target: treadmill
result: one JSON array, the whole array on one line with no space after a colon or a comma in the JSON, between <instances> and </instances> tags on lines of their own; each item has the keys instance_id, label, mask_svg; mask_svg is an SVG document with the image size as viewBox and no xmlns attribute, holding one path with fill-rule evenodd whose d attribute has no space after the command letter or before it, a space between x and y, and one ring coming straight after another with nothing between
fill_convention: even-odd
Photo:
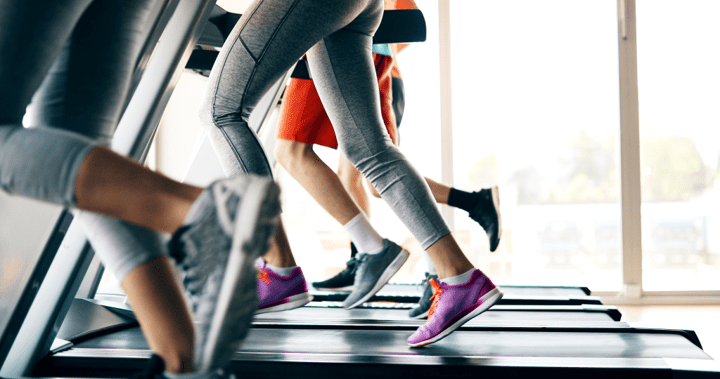
<instances>
[{"instance_id":1,"label":"treadmill","mask_svg":"<svg viewBox=\"0 0 720 379\"><path fill-rule=\"evenodd\" d=\"M585 312L593 316L606 315L604 319L563 320L563 309L602 308L602 304L500 304L461 328L441 342L422 348L408 348L404 340L423 322L406 318L407 309L388 306L395 304L411 305L411 301L392 301L388 298L400 299L391 292L411 289L387 286L387 291L364 308L347 311L331 306L333 299L313 302L310 306L286 312L258 315L244 345L235 354L230 368L240 377L407 377L413 375L428 377L477 377L481 375L496 377L515 377L544 374L562 378L608 376L662 378L688 377L699 378L720 376L720 365L705 353L693 331L636 327L619 321L619 313L614 317L607 311ZM9 375L99 377L128 376L142 369L151 353L127 306L108 307L89 296L82 302L64 300L64 310L56 312L58 318L44 325L59 325L68 342L56 341L51 352L47 343L24 372ZM0 346L12 346L13 357L31 356L32 351L18 349L17 338L14 346L7 336L17 330L17 319L26 324L30 318L27 314L15 317L4 328ZM100 314L98 327L92 330L74 330L66 325L92 323L93 318L81 318L95 313ZM24 296L37 290L37 276L19 284ZM63 222L48 226L48 236L63 229ZM208 8L197 9L200 18L210 17ZM9 304L0 310L11 309L17 305ZM511 299L512 289L505 290ZM114 317L115 322L103 322ZM531 291L542 291L541 286Z\"/></svg>"}]
</instances>

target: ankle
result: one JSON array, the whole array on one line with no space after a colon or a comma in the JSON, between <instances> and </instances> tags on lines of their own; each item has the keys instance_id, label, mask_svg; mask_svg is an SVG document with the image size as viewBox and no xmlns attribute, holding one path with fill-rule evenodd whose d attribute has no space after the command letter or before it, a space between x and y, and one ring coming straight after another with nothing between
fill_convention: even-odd
<instances>
[{"instance_id":1,"label":"ankle","mask_svg":"<svg viewBox=\"0 0 720 379\"><path fill-rule=\"evenodd\" d=\"M266 268L279 275L285 277L290 276L294 270L297 266L281 267L269 264L266 262L265 268Z\"/></svg>"},{"instance_id":2,"label":"ankle","mask_svg":"<svg viewBox=\"0 0 720 379\"><path fill-rule=\"evenodd\" d=\"M278 268L293 268L297 266L296 262L292 256L288 257L284 255L267 254L271 256L264 256L261 258L265 261L266 265Z\"/></svg>"},{"instance_id":3,"label":"ankle","mask_svg":"<svg viewBox=\"0 0 720 379\"><path fill-rule=\"evenodd\" d=\"M472 274L475 270L475 267L469 270L460 274L440 279L444 284L450 285L457 285L464 284L468 282L472 276Z\"/></svg>"},{"instance_id":4,"label":"ankle","mask_svg":"<svg viewBox=\"0 0 720 379\"><path fill-rule=\"evenodd\" d=\"M165 364L165 372L173 374L186 374L194 371L194 367L192 353L188 353L177 351L171 352L164 352L160 354Z\"/></svg>"}]
</instances>

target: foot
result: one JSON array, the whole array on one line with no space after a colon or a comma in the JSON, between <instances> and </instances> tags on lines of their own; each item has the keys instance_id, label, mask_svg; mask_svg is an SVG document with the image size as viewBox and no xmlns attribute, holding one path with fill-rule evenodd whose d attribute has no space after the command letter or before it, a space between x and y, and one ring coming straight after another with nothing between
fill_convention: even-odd
<instances>
[{"instance_id":1,"label":"foot","mask_svg":"<svg viewBox=\"0 0 720 379\"><path fill-rule=\"evenodd\" d=\"M354 278L357 266L357 260L353 258L346 263L347 265L345 269L335 276L326 280L318 282L313 282L312 286L316 289L324 291L352 291L353 289Z\"/></svg>"},{"instance_id":2,"label":"foot","mask_svg":"<svg viewBox=\"0 0 720 379\"><path fill-rule=\"evenodd\" d=\"M304 306L311 301L313 297L309 294L306 281L300 267L296 267L289 276L282 276L267 268L264 260L260 259L258 282L258 291L260 299L257 314L278 311L294 309Z\"/></svg>"},{"instance_id":3,"label":"foot","mask_svg":"<svg viewBox=\"0 0 720 379\"><path fill-rule=\"evenodd\" d=\"M131 379L167 379L167 375L164 375L165 371L165 364L161 357L155 354L152 354L145 367L142 372L137 373L132 376ZM208 379L236 379L235 375L223 369L219 369L214 371L205 373L205 374L196 376L197 378Z\"/></svg>"},{"instance_id":4,"label":"foot","mask_svg":"<svg viewBox=\"0 0 720 379\"><path fill-rule=\"evenodd\" d=\"M434 291L428 317L426 324L420 327L408 340L408 344L412 347L421 347L439 341L470 320L487 310L501 299L503 295L490 279L479 270L475 270L467 283L460 285L448 285L433 279L428 279Z\"/></svg>"},{"instance_id":5,"label":"foot","mask_svg":"<svg viewBox=\"0 0 720 379\"><path fill-rule=\"evenodd\" d=\"M256 259L268 250L272 236L279 219L279 188L271 179L252 175L246 175L229 180L217 181L205 190L191 207L183 227L174 234L170 244L171 254L178 262L186 289L190 296L192 308L196 319L195 368L202 372L212 372L225 366L246 335L258 303Z\"/></svg>"},{"instance_id":6,"label":"foot","mask_svg":"<svg viewBox=\"0 0 720 379\"><path fill-rule=\"evenodd\" d=\"M479 223L481 227L485 230L488 236L490 245L490 251L494 252L498 247L502 231L501 217L499 207L499 191L497 186L473 193L476 194L477 202L474 207L469 213L470 218Z\"/></svg>"},{"instance_id":7,"label":"foot","mask_svg":"<svg viewBox=\"0 0 720 379\"><path fill-rule=\"evenodd\" d=\"M389 280L402 266L408 258L409 253L397 244L385 239L383 251L377 254L367 254L361 253L356 257L358 264L354 280L354 289L342 304L345 309L351 309L358 306L369 299L383 287Z\"/></svg>"},{"instance_id":8,"label":"foot","mask_svg":"<svg viewBox=\"0 0 720 379\"><path fill-rule=\"evenodd\" d=\"M425 275L426 277L421 284L424 290L421 298L417 306L409 311L409 317L414 318L420 319L427 318L428 313L432 302L431 298L433 294L433 288L428 280L432 279L436 281L438 280L438 275L431 275L426 272Z\"/></svg>"}]
</instances>

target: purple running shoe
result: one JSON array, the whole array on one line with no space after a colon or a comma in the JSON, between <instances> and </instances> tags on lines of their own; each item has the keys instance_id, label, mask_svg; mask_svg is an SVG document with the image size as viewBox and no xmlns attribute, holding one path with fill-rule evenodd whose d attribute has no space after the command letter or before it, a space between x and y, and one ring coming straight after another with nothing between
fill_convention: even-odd
<instances>
[{"instance_id":1,"label":"purple running shoe","mask_svg":"<svg viewBox=\"0 0 720 379\"><path fill-rule=\"evenodd\" d=\"M256 314L294 309L301 307L310 302L313 298L308 291L307 284L300 267L296 267L289 276L282 276L267 268L264 259L259 259L258 291L260 302Z\"/></svg>"},{"instance_id":2,"label":"purple running shoe","mask_svg":"<svg viewBox=\"0 0 720 379\"><path fill-rule=\"evenodd\" d=\"M427 322L416 331L408 340L408 344L412 347L421 347L440 340L448 335L471 319L487 310L502 298L503 294L484 273L476 269L467 283L459 285L450 285L439 283L432 278L428 280L434 289L433 300L429 310Z\"/></svg>"}]
</instances>

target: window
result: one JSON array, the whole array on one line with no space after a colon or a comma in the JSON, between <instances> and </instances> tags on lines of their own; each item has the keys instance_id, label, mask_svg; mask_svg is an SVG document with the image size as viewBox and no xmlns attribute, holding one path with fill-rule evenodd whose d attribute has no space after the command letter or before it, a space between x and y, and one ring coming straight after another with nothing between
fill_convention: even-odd
<instances>
[{"instance_id":1,"label":"window","mask_svg":"<svg viewBox=\"0 0 720 379\"><path fill-rule=\"evenodd\" d=\"M456 234L463 248L476 265L489 271L490 276L502 284L527 285L582 285L596 291L618 290L621 285L621 234L620 230L618 54L616 4L612 1L531 0L493 1L451 1L452 77L455 186L468 191L499 184L504 234L498 251L490 254L484 231L461 211L456 212Z\"/></svg>"},{"instance_id":2,"label":"window","mask_svg":"<svg viewBox=\"0 0 720 379\"><path fill-rule=\"evenodd\" d=\"M716 22L720 11L720 3L710 0L692 0L680 2L665 0L637 0L638 72L641 148L643 260L643 286L645 290L702 290L717 289L717 278L720 273L720 241L716 237L720 231L718 174L720 154L720 116L717 111L720 100L720 73L717 68L720 64L720 25Z\"/></svg>"}]
</instances>

